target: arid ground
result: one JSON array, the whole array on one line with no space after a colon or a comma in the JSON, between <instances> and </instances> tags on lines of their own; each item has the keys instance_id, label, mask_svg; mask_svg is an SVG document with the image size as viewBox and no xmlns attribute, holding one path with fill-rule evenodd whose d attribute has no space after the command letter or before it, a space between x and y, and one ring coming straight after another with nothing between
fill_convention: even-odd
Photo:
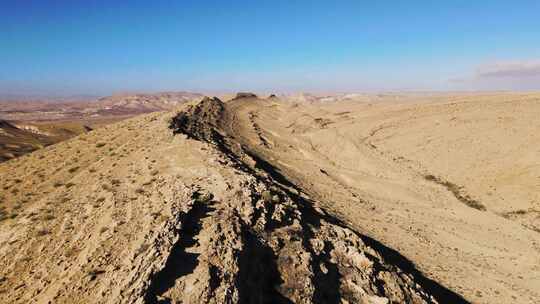
<instances>
[{"instance_id":1,"label":"arid ground","mask_svg":"<svg viewBox=\"0 0 540 304\"><path fill-rule=\"evenodd\" d=\"M0 96L0 162L5 161L65 140L108 124L120 121L137 115L159 111L170 110L177 106L193 99L201 97L201 94L185 92L165 92L156 94L132 94L124 93L102 98L94 97L77 97L60 99L40 97L41 99L23 96L13 97Z\"/></svg>"},{"instance_id":2,"label":"arid ground","mask_svg":"<svg viewBox=\"0 0 540 304\"><path fill-rule=\"evenodd\" d=\"M346 95L318 97L307 95L259 97L245 93L231 99L206 98L174 103L174 108L153 108L152 112L101 127L0 164L0 303L538 303L540 291L540 93Z\"/></svg>"}]
</instances>

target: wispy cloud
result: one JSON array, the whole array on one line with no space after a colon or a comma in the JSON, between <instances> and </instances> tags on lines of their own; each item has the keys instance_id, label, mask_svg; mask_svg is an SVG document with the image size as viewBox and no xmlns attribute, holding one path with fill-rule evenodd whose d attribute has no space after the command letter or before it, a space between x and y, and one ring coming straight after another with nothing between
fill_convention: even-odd
<instances>
[{"instance_id":1,"label":"wispy cloud","mask_svg":"<svg viewBox=\"0 0 540 304\"><path fill-rule=\"evenodd\" d=\"M467 74L455 75L446 81L451 89L464 90L498 90L536 91L540 89L540 59L522 59L524 60L504 61L495 61L471 67L471 72Z\"/></svg>"},{"instance_id":2,"label":"wispy cloud","mask_svg":"<svg viewBox=\"0 0 540 304\"><path fill-rule=\"evenodd\" d=\"M477 69L476 74L477 78L518 78L527 77L540 76L540 60L531 60L529 61L519 61L499 62L481 66Z\"/></svg>"}]
</instances>

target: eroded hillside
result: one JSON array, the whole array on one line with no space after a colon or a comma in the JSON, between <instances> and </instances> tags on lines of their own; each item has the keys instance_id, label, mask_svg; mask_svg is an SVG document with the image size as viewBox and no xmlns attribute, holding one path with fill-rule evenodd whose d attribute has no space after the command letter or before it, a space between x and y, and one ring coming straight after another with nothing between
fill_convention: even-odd
<instances>
[{"instance_id":1,"label":"eroded hillside","mask_svg":"<svg viewBox=\"0 0 540 304\"><path fill-rule=\"evenodd\" d=\"M1 223L0 294L4 303L164 303L168 301L190 303L388 303L433 303L451 299L462 301L459 296L425 277L398 253L357 232L339 219L327 213L301 189L279 174L270 164L250 153L222 126L234 113L234 109L215 99L207 99L198 105L185 109L171 121L171 114L151 114L102 128L0 165L2 184L3 219Z\"/></svg>"},{"instance_id":2,"label":"eroded hillside","mask_svg":"<svg viewBox=\"0 0 540 304\"><path fill-rule=\"evenodd\" d=\"M536 303L540 295L537 287L540 283L540 235L537 228L540 223L538 193L540 193L538 158L539 127L540 98L538 94L509 94L484 95L379 97L357 101L323 102L273 101L253 99L231 104L235 116L228 129L254 155L270 163L322 205L324 209L345 221L360 232L373 237L413 260L425 274L476 303Z\"/></svg>"},{"instance_id":3,"label":"eroded hillside","mask_svg":"<svg viewBox=\"0 0 540 304\"><path fill-rule=\"evenodd\" d=\"M173 112L149 114L104 127L0 165L2 217L0 224L0 299L6 303L404 303L534 303L537 298L540 244L534 217L526 221L503 212L477 192L479 188L463 182L476 176L463 174L464 180L438 169L422 151L440 153L440 146L428 145L434 135L445 136L445 128L406 134L406 130L452 108L450 122L470 114L471 104L445 105L446 98L402 102L364 99L328 103L258 98L248 93L225 103L215 97L186 105ZM512 103L492 104L497 109ZM525 102L534 107L534 96ZM408 139L397 145L399 136Z\"/></svg>"}]
</instances>

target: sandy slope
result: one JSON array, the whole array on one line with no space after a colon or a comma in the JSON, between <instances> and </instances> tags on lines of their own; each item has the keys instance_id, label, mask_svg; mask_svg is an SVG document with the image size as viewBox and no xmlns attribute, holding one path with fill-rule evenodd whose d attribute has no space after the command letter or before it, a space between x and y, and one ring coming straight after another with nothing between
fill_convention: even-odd
<instances>
[{"instance_id":1,"label":"sandy slope","mask_svg":"<svg viewBox=\"0 0 540 304\"><path fill-rule=\"evenodd\" d=\"M176 136L167 126L174 113L156 113L137 117L0 164L2 219L0 226L0 303L151 303L182 300L186 303L388 303L466 303L458 294L475 303L535 303L540 296L540 235L537 231L540 187L537 156L539 95L508 95L489 96L381 97L335 103L302 103L244 98L223 104L211 99L195 108L182 107L175 121Z\"/></svg>"},{"instance_id":2,"label":"sandy slope","mask_svg":"<svg viewBox=\"0 0 540 304\"><path fill-rule=\"evenodd\" d=\"M378 239L398 250L417 263L431 277L478 303L535 303L540 297L540 217L540 168L539 163L540 95L499 94L493 95L423 97L411 102L410 98L387 101L322 104L247 103L238 107L237 133L242 134L246 142L320 200L327 202L326 207L361 231Z\"/></svg>"}]
</instances>

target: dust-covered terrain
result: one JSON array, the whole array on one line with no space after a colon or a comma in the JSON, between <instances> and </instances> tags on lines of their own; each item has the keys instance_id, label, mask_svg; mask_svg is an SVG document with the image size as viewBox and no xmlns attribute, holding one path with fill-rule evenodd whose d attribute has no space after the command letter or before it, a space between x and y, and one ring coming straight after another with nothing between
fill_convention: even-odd
<instances>
[{"instance_id":1,"label":"dust-covered terrain","mask_svg":"<svg viewBox=\"0 0 540 304\"><path fill-rule=\"evenodd\" d=\"M515 303L535 303L540 296L540 247L539 218L540 168L538 164L540 95L526 94L413 96L381 95L351 95L336 97L273 96L264 99L245 92L226 102L214 97L184 104L171 112L150 113L93 130L68 140L0 164L1 195L0 248L0 303Z\"/></svg>"}]
</instances>

